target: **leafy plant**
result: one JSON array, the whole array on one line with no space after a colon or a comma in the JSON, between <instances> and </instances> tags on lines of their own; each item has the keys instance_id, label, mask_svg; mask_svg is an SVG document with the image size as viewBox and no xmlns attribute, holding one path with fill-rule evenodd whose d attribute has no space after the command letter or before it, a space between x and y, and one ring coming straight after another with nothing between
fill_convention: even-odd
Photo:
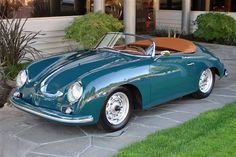
<instances>
[{"instance_id":1,"label":"leafy plant","mask_svg":"<svg viewBox=\"0 0 236 157\"><path fill-rule=\"evenodd\" d=\"M36 38L39 33L40 32L28 32L24 31L24 27L27 21L27 19L23 20L20 18L15 18L10 19L1 17L0 22L0 64L1 62L3 67L10 67L19 63L19 61L36 59L36 57L40 57L40 51L31 46L35 41Z\"/></svg>"},{"instance_id":2,"label":"leafy plant","mask_svg":"<svg viewBox=\"0 0 236 157\"><path fill-rule=\"evenodd\" d=\"M110 15L109 15L99 12L95 13L89 13L83 16L75 18L75 19L72 24L72 25L67 28L66 27L65 34L66 32L65 38L70 39L76 40L82 44L87 48L92 47L101 37L103 35L108 32L115 32L120 31L124 28L123 27L122 23L117 19Z\"/></svg>"},{"instance_id":3,"label":"leafy plant","mask_svg":"<svg viewBox=\"0 0 236 157\"><path fill-rule=\"evenodd\" d=\"M208 14L203 14L199 15L194 23L197 25L197 29L194 33L194 37L199 38L197 39L202 39L206 41L227 42L225 43L231 44L236 42L236 21L230 16L225 14L219 13L206 13Z\"/></svg>"},{"instance_id":4,"label":"leafy plant","mask_svg":"<svg viewBox=\"0 0 236 157\"><path fill-rule=\"evenodd\" d=\"M6 78L13 79L14 79L21 70L26 68L27 64L28 66L30 62L26 62L24 63L18 63L18 64L7 67L5 67L4 72L3 72Z\"/></svg>"}]
</instances>

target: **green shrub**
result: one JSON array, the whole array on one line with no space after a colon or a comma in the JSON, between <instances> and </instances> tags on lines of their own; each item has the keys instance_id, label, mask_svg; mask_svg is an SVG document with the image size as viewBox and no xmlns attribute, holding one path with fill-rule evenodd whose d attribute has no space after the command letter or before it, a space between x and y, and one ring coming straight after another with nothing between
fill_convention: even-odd
<instances>
[{"instance_id":1,"label":"green shrub","mask_svg":"<svg viewBox=\"0 0 236 157\"><path fill-rule=\"evenodd\" d=\"M122 23L117 19L110 15L109 15L99 12L95 13L90 13L80 17L75 18L71 26L67 27L65 31L65 38L75 40L81 43L84 47L88 48L94 46L101 37L103 35L108 32L115 32L120 31L124 28L123 27Z\"/></svg>"},{"instance_id":2,"label":"green shrub","mask_svg":"<svg viewBox=\"0 0 236 157\"><path fill-rule=\"evenodd\" d=\"M198 16L195 22L196 26L197 24L197 29L194 33L194 37L207 41L214 41L222 43L233 44L236 42L236 22L234 18L225 14L219 13L209 13L205 14L202 14Z\"/></svg>"}]
</instances>

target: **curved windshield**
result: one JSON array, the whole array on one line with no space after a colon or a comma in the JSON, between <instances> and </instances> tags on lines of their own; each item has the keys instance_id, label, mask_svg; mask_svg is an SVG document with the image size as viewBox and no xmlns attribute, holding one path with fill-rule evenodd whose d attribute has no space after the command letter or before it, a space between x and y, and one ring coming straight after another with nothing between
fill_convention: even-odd
<instances>
[{"instance_id":1,"label":"curved windshield","mask_svg":"<svg viewBox=\"0 0 236 157\"><path fill-rule=\"evenodd\" d=\"M140 36L130 34L120 33L106 33L108 34L104 35L100 41L95 48L95 49L99 49L103 48L108 49L112 49L112 50L126 53L136 55L152 56L153 52L155 53L155 43L149 38L147 38Z\"/></svg>"}]
</instances>

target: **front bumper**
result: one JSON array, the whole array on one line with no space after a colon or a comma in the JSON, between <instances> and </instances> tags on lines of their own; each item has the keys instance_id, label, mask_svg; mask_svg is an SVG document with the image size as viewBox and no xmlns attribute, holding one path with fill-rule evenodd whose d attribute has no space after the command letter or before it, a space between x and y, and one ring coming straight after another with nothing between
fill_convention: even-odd
<instances>
[{"instance_id":1,"label":"front bumper","mask_svg":"<svg viewBox=\"0 0 236 157\"><path fill-rule=\"evenodd\" d=\"M36 107L24 101L20 98L14 97L16 96L11 96L10 98L10 102L17 108L32 114L45 118L50 120L59 122L69 124L89 124L93 122L94 120L93 116L90 115L86 116L82 116L78 117L74 115L66 115L60 112L47 109L39 107Z\"/></svg>"}]
</instances>

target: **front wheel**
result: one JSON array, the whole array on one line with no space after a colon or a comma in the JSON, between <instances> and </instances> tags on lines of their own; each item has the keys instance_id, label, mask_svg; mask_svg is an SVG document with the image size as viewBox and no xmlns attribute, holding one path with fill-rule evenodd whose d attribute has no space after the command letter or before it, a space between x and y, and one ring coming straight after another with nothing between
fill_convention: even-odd
<instances>
[{"instance_id":1,"label":"front wheel","mask_svg":"<svg viewBox=\"0 0 236 157\"><path fill-rule=\"evenodd\" d=\"M201 75L199 79L199 84L198 82L199 87L198 91L193 94L194 97L199 99L208 97L211 93L213 89L215 81L215 74L213 70L212 72L212 70L208 68L209 69L207 69L201 73Z\"/></svg>"},{"instance_id":2,"label":"front wheel","mask_svg":"<svg viewBox=\"0 0 236 157\"><path fill-rule=\"evenodd\" d=\"M123 87L119 87L108 95L101 113L100 119L100 123L105 130L110 131L110 132L119 130L123 128L128 122L130 118L132 111L132 101L130 92L125 88Z\"/></svg>"}]
</instances>

